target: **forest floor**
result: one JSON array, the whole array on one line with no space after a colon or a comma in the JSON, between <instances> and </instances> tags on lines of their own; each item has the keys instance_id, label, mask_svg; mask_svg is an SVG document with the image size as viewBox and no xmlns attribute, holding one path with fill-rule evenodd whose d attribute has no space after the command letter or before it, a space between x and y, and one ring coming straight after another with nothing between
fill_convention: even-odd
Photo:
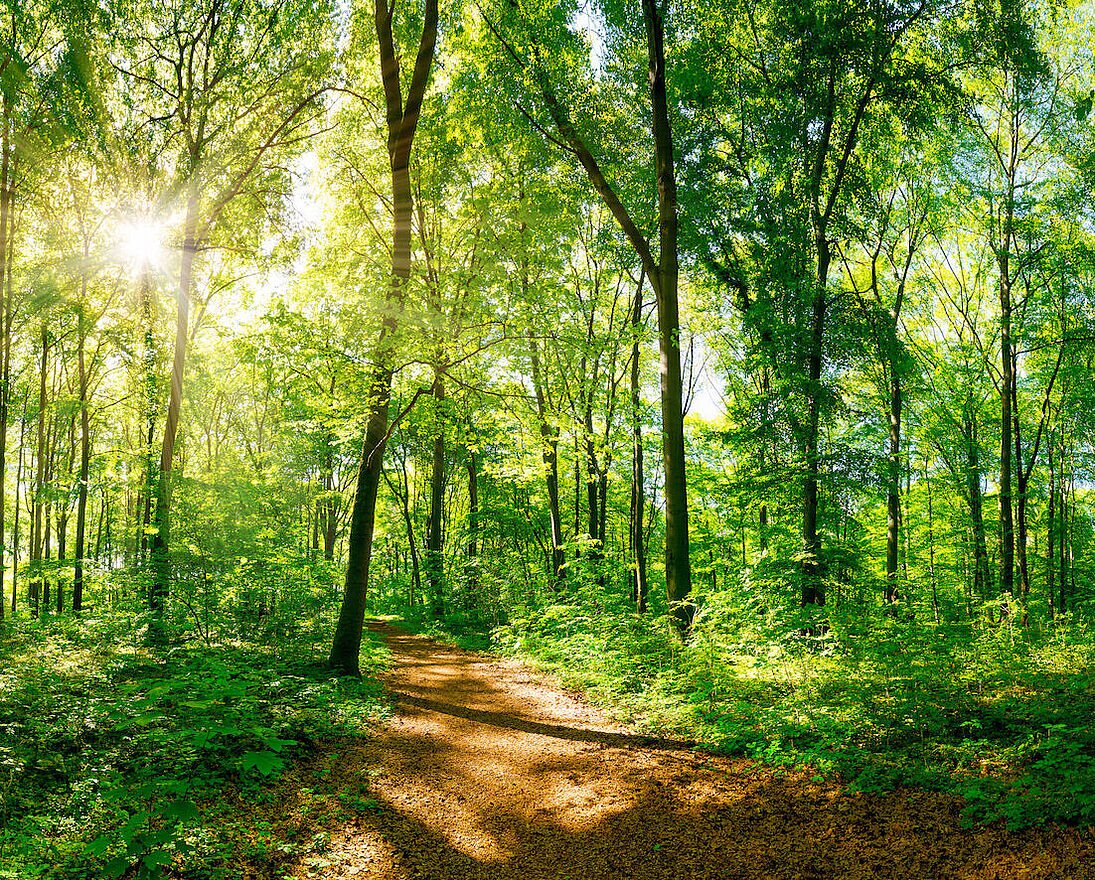
<instances>
[{"instance_id":1,"label":"forest floor","mask_svg":"<svg viewBox=\"0 0 1095 880\"><path fill-rule=\"evenodd\" d=\"M1010 832L998 827L964 829L960 821L961 801L949 795L903 789L884 795L846 793L837 783L799 771L780 774L750 761L707 755L685 743L632 734L550 681L517 663L466 652L378 623L371 625L393 652L391 670L384 678L396 710L371 740L340 740L286 776L275 800L279 824L295 825L295 834L315 832L314 854L294 861L285 877L450 880L664 878L735 880L809 878L892 878L964 880L975 878L1095 878L1095 829L1046 827ZM314 801L333 787L343 808L323 814Z\"/></svg>"}]
</instances>

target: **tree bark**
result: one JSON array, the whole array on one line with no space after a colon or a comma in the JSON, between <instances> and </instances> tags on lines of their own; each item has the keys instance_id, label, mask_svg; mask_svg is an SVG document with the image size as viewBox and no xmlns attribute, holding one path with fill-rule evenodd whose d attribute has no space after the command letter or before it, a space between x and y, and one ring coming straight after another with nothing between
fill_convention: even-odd
<instances>
[{"instance_id":1,"label":"tree bark","mask_svg":"<svg viewBox=\"0 0 1095 880\"><path fill-rule=\"evenodd\" d=\"M334 444L333 437L328 436L326 442L326 451L324 465L324 487L328 497L322 506L323 514L323 549L324 559L333 560L336 541L337 528L338 503L334 494L335 490L334 467Z\"/></svg>"},{"instance_id":2,"label":"tree bark","mask_svg":"<svg viewBox=\"0 0 1095 880\"><path fill-rule=\"evenodd\" d=\"M174 455L181 410L183 382L187 351L190 303L194 265L197 249L198 195L196 182L191 182L185 224L177 298L176 330L169 399L156 483L154 514L154 531L151 542L152 578L149 589L149 606L152 616L149 626L149 640L158 641L164 639L163 618L164 608L169 589L170 573L169 539Z\"/></svg>"},{"instance_id":3,"label":"tree bark","mask_svg":"<svg viewBox=\"0 0 1095 880\"><path fill-rule=\"evenodd\" d=\"M819 475L820 471L819 442L823 349L827 304L826 293L827 277L831 258L830 245L825 233L825 224L818 224L816 237L817 257L817 272L811 310L810 337L807 361L807 418L804 452L806 472L803 491L803 547L801 605L825 605L825 598L821 554L821 543L818 527Z\"/></svg>"},{"instance_id":4,"label":"tree bark","mask_svg":"<svg viewBox=\"0 0 1095 880\"><path fill-rule=\"evenodd\" d=\"M999 505L1001 536L1000 581L1000 591L1006 603L1013 595L1015 541L1013 515L1012 480L1012 388L1014 381L1013 361L1011 346L1011 308L1010 281L1007 273L1008 257L1006 252L1000 256L1001 272L1000 289L1001 327L1001 356L1002 372L1000 396L1000 482Z\"/></svg>"},{"instance_id":5,"label":"tree bark","mask_svg":"<svg viewBox=\"0 0 1095 880\"><path fill-rule=\"evenodd\" d=\"M83 605L84 571L84 560L86 548L86 517L90 461L90 424L88 398L88 376L85 351L86 345L86 330L83 309L86 305L87 279L85 274L82 280L80 322L78 341L78 372L80 423L80 461L77 508L76 539L72 601L73 612L77 614L81 612Z\"/></svg>"},{"instance_id":6,"label":"tree bark","mask_svg":"<svg viewBox=\"0 0 1095 880\"><path fill-rule=\"evenodd\" d=\"M20 517L21 507L19 499L24 477L26 421L26 415L27 399L24 397L19 442L18 446L19 450L14 491L15 507L13 527L13 563L11 597L11 613L15 614L17 607L19 563L20 528ZM4 598L0 596L0 603Z\"/></svg>"},{"instance_id":7,"label":"tree bark","mask_svg":"<svg viewBox=\"0 0 1095 880\"><path fill-rule=\"evenodd\" d=\"M474 450L469 450L468 455L467 467L469 506L468 516L467 567L467 589L472 603L472 607L476 607L474 600L479 584L478 564L479 524L479 476L477 454Z\"/></svg>"},{"instance_id":8,"label":"tree bark","mask_svg":"<svg viewBox=\"0 0 1095 880\"><path fill-rule=\"evenodd\" d=\"M691 593L683 397L679 338L680 332L678 293L678 210L672 135L666 92L664 38L664 25L656 0L643 0L642 7L646 34L658 198L658 222L659 252L655 288L659 320L660 374L666 511L665 562L667 598L679 627L686 629L691 626L693 609L688 600Z\"/></svg>"},{"instance_id":9,"label":"tree bark","mask_svg":"<svg viewBox=\"0 0 1095 880\"><path fill-rule=\"evenodd\" d=\"M47 387L46 383L49 345L48 326L43 322L40 337L40 362L37 428L37 446L36 469L33 504L33 513L29 559L33 568L42 561L43 535L43 501L45 490L46 468L46 426L45 422L47 398ZM40 567L34 571L28 591L32 614L38 616L40 598L44 582Z\"/></svg>"},{"instance_id":10,"label":"tree bark","mask_svg":"<svg viewBox=\"0 0 1095 880\"><path fill-rule=\"evenodd\" d=\"M394 374L391 349L406 286L410 278L413 199L409 168L411 150L436 48L438 21L437 0L426 0L422 33L405 105L401 94L399 58L391 31L394 9L384 0L374 0L374 16L385 99L392 195L392 230L391 275L387 298L390 308L380 333L371 385L370 402L355 499L351 512L348 560L341 607L329 658L329 667L346 675L360 675L359 660L375 521L377 495L383 470L383 458L387 437L392 378Z\"/></svg>"},{"instance_id":11,"label":"tree bark","mask_svg":"<svg viewBox=\"0 0 1095 880\"><path fill-rule=\"evenodd\" d=\"M981 489L981 477L979 447L976 416L972 411L972 404L968 401L963 413L963 433L966 444L965 493L970 512L974 544L974 588L980 598L985 598L989 590L991 577L989 570L985 529L983 517L983 501Z\"/></svg>"},{"instance_id":12,"label":"tree bark","mask_svg":"<svg viewBox=\"0 0 1095 880\"><path fill-rule=\"evenodd\" d=\"M900 540L901 515L900 504L900 477L902 394L901 382L896 370L896 364L890 363L890 397L889 420L890 426L889 441L887 503L887 543L885 601L887 605L893 605L898 599L898 560Z\"/></svg>"},{"instance_id":13,"label":"tree bark","mask_svg":"<svg viewBox=\"0 0 1095 880\"><path fill-rule=\"evenodd\" d=\"M1048 611L1051 619L1055 618L1056 554L1055 543L1057 487L1057 479L1054 455L1054 439L1051 434L1047 450L1049 470L1047 516L1047 556L1046 554Z\"/></svg>"},{"instance_id":14,"label":"tree bark","mask_svg":"<svg viewBox=\"0 0 1095 880\"><path fill-rule=\"evenodd\" d=\"M648 586L646 564L644 523L643 519L645 502L644 471L642 432L641 376L640 363L643 299L642 290L644 277L640 274L633 303L631 318L632 344L630 376L630 392L632 431L633 472L629 516L629 540L632 559L632 597L638 613L645 613L647 609Z\"/></svg>"},{"instance_id":15,"label":"tree bark","mask_svg":"<svg viewBox=\"0 0 1095 880\"><path fill-rule=\"evenodd\" d=\"M533 388L536 401L542 444L542 455L545 471L545 481L548 496L551 546L552 585L557 585L565 576L564 538L562 532L558 464L558 427L550 424L547 408L547 399L537 345L534 339L530 339L530 345Z\"/></svg>"},{"instance_id":16,"label":"tree bark","mask_svg":"<svg viewBox=\"0 0 1095 880\"><path fill-rule=\"evenodd\" d=\"M432 451L430 511L427 534L427 575L430 590L431 612L435 619L442 619L445 613L443 549L443 513L445 478L445 439L441 411L445 395L442 377L439 372L434 378L432 391L435 401L437 422Z\"/></svg>"},{"instance_id":17,"label":"tree bark","mask_svg":"<svg viewBox=\"0 0 1095 880\"><path fill-rule=\"evenodd\" d=\"M6 519L6 476L8 415L10 395L10 362L12 327L11 278L10 265L12 260L14 223L12 205L10 132L12 109L10 95L4 94L3 101L2 130L0 134L0 621L3 621L6 595L4 587L7 561L5 537Z\"/></svg>"}]
</instances>

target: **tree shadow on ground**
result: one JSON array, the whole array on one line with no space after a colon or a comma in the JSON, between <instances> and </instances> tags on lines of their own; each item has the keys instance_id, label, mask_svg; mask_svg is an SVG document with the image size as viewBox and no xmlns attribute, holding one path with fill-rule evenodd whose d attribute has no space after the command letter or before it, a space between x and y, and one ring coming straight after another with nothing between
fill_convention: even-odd
<instances>
[{"instance_id":1,"label":"tree shadow on ground","mask_svg":"<svg viewBox=\"0 0 1095 880\"><path fill-rule=\"evenodd\" d=\"M495 727L540 735L577 742L596 743L619 748L638 748L660 750L686 750L695 748L697 744L689 741L570 727L562 725L548 724L514 716L510 714L490 712L451 704L398 692L393 692L396 706L409 706Z\"/></svg>"},{"instance_id":2,"label":"tree shadow on ground","mask_svg":"<svg viewBox=\"0 0 1095 880\"><path fill-rule=\"evenodd\" d=\"M381 798L370 801L366 811L334 832L325 863L313 876L403 880L683 880L975 880L1086 880L1093 877L1095 848L1076 833L1054 829L1021 836L997 829L959 832L956 812L912 797L887 803L868 802L846 809L815 793L792 794L784 783L760 785L736 803L682 804L667 810L666 797L651 792L624 809L583 827L572 827L552 817L533 818L498 807L482 812L478 840L447 831Z\"/></svg>"},{"instance_id":3,"label":"tree shadow on ground","mask_svg":"<svg viewBox=\"0 0 1095 880\"><path fill-rule=\"evenodd\" d=\"M1012 834L1000 827L965 830L960 825L961 801L946 795L902 788L887 795L849 794L838 785L799 771L781 775L750 762L699 754L683 743L622 733L589 707L529 678L523 671L379 626L399 663L385 678L395 693L398 712L374 738L319 754L320 775L343 786L333 796L355 815L329 819L327 850L294 863L295 877L352 877L376 880L754 880L1006 880L1095 880L1095 835L1070 828L1040 828ZM312 783L301 777L295 789L287 785L281 809L287 816ZM299 812L302 830L314 813L314 805Z\"/></svg>"}]
</instances>

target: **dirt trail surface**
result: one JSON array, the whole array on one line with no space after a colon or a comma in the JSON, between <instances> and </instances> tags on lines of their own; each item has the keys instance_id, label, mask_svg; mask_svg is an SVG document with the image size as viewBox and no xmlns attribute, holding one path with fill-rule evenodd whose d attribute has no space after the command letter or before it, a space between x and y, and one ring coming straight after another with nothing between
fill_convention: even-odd
<instances>
[{"instance_id":1,"label":"dirt trail surface","mask_svg":"<svg viewBox=\"0 0 1095 880\"><path fill-rule=\"evenodd\" d=\"M299 866L297 876L391 880L566 880L679 878L683 880L886 878L961 880L968 878L1095 878L1095 841L1089 829L1054 829L1009 833L1001 829L961 830L958 803L943 795L902 791L884 797L845 794L833 783L815 783L802 774L777 777L755 763L697 754L685 744L629 734L596 711L516 664L496 661L375 624L394 653L393 671L384 680L396 697L397 712L374 739L339 754L330 772L361 779L367 806L358 818L334 828L321 861Z\"/></svg>"}]
</instances>

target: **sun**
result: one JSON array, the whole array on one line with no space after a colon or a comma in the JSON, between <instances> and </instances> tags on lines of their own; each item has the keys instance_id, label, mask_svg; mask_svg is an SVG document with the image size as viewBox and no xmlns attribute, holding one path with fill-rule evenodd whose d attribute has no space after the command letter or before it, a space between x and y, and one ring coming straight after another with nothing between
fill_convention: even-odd
<instances>
[{"instance_id":1,"label":"sun","mask_svg":"<svg viewBox=\"0 0 1095 880\"><path fill-rule=\"evenodd\" d=\"M165 243L166 237L166 225L160 220L151 216L131 217L118 226L116 244L116 252L121 262L136 273L161 268L166 262L167 248Z\"/></svg>"}]
</instances>

